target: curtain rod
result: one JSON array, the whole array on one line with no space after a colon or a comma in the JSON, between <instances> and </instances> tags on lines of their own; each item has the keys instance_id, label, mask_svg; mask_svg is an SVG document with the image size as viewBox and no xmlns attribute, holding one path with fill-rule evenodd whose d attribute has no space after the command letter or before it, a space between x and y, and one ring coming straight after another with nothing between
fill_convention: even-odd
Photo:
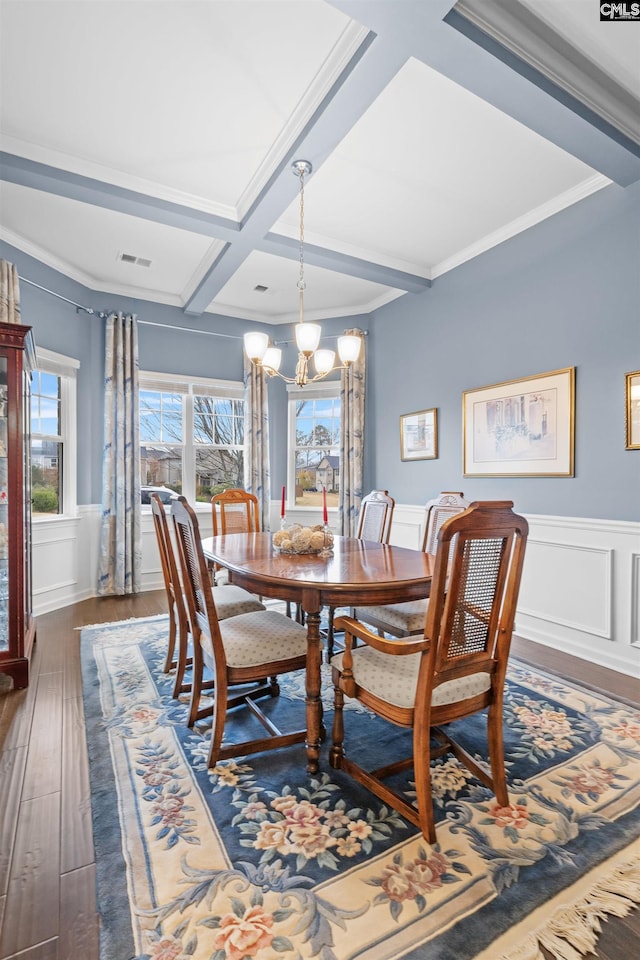
<instances>
[{"instance_id":1,"label":"curtain rod","mask_svg":"<svg viewBox=\"0 0 640 960\"><path fill-rule=\"evenodd\" d=\"M104 318L108 315L104 313L97 313L94 309L83 305L69 299L60 294L45 287L23 276L19 276L19 280L37 288L53 296L74 306L79 310L81 310L91 315L97 316L100 318Z\"/></svg>"},{"instance_id":2,"label":"curtain rod","mask_svg":"<svg viewBox=\"0 0 640 960\"><path fill-rule=\"evenodd\" d=\"M222 333L196 328L184 327L179 325L162 323L154 321L138 320L139 325L145 325L156 326L165 329L171 329L183 332L188 332L225 338L238 340L242 340L242 336Z\"/></svg>"},{"instance_id":3,"label":"curtain rod","mask_svg":"<svg viewBox=\"0 0 640 960\"><path fill-rule=\"evenodd\" d=\"M19 280L37 288L59 299L76 307L77 310L81 310L90 315L103 319L107 318L110 314L102 312L97 312L91 307L87 307L74 301L23 276L19 276ZM231 339L242 340L242 336L220 333L196 328L184 327L179 325L167 324L139 319L137 323L145 325L156 326L162 328ZM294 340L274 340L274 344L282 345L294 343ZM338 338L339 334L326 336L325 340ZM368 336L368 331L362 331L363 336Z\"/></svg>"},{"instance_id":4,"label":"curtain rod","mask_svg":"<svg viewBox=\"0 0 640 960\"><path fill-rule=\"evenodd\" d=\"M85 306L76 302L25 277L19 275L19 280L37 288L59 299L76 307L77 310L83 311L90 315L103 319L107 318L109 314L101 311L97 312L94 308ZM138 319L138 324L154 326L188 332L208 335L233 339L242 339L241 337L227 334L176 325L166 324Z\"/></svg>"}]
</instances>

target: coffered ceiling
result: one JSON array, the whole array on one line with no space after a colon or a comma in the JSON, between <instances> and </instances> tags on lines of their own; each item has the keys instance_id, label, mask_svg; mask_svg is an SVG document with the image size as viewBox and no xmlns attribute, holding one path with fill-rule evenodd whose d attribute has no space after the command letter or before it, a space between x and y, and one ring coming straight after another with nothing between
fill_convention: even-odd
<instances>
[{"instance_id":1,"label":"coffered ceiling","mask_svg":"<svg viewBox=\"0 0 640 960\"><path fill-rule=\"evenodd\" d=\"M595 0L407 0L1 0L0 238L94 290L175 305L193 318L208 312L274 324L296 319L298 262L298 180L291 171L292 160L303 157L314 165L305 187L306 316L310 319L363 314L406 293L423 291L448 271L613 182L623 188L640 178L640 26L622 22L601 22Z\"/></svg>"}]
</instances>

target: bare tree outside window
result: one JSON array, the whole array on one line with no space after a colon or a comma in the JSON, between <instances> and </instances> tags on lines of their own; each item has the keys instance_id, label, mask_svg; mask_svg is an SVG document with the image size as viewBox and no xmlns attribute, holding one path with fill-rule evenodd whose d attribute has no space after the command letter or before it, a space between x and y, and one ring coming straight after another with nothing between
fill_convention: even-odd
<instances>
[{"instance_id":1,"label":"bare tree outside window","mask_svg":"<svg viewBox=\"0 0 640 960\"><path fill-rule=\"evenodd\" d=\"M166 487L178 494L182 492L183 456L183 395L174 393L141 389L139 395L139 426L141 450L141 485Z\"/></svg>"},{"instance_id":2,"label":"bare tree outside window","mask_svg":"<svg viewBox=\"0 0 640 960\"><path fill-rule=\"evenodd\" d=\"M244 487L244 401L206 396L194 396L194 437L196 464L196 500L208 500L215 494L231 487Z\"/></svg>"},{"instance_id":3,"label":"bare tree outside window","mask_svg":"<svg viewBox=\"0 0 640 960\"><path fill-rule=\"evenodd\" d=\"M244 400L203 394L140 389L141 486L146 487L163 487L178 493L193 489L195 501L208 502L213 494L228 488L244 486Z\"/></svg>"}]
</instances>

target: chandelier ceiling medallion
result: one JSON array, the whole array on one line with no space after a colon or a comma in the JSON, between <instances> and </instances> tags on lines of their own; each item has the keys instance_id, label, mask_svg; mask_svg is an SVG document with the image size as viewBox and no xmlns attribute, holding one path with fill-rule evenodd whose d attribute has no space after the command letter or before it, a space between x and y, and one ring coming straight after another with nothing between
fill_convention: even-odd
<instances>
[{"instance_id":1,"label":"chandelier ceiling medallion","mask_svg":"<svg viewBox=\"0 0 640 960\"><path fill-rule=\"evenodd\" d=\"M340 361L339 365L335 365L336 355L334 349L319 349L322 330L319 324L304 321L304 293L305 289L304 268L304 178L310 174L312 169L311 162L304 160L295 160L292 165L293 171L300 181L299 278L297 284L299 295L299 321L295 328L295 337L298 350L298 358L294 377L288 377L279 372L283 352L278 347L270 345L268 335L261 332L249 332L244 335L244 346L246 354L252 363L263 368L269 376L277 376L288 383L294 383L301 387L308 383L322 379L335 370L345 369L358 358L361 346L361 337L354 335L345 335L337 338L338 353ZM314 361L315 375L310 375L309 366L312 357Z\"/></svg>"}]
</instances>

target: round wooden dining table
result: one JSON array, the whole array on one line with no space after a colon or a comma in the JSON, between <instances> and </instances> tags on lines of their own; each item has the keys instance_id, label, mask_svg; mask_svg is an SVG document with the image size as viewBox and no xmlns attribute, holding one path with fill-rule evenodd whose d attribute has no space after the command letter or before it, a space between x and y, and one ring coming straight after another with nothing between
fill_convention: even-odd
<instances>
[{"instance_id":1,"label":"round wooden dining table","mask_svg":"<svg viewBox=\"0 0 640 960\"><path fill-rule=\"evenodd\" d=\"M323 606L348 607L394 603L428 597L431 584L434 557L421 551L364 540L335 536L332 556L282 554L273 547L271 532L229 534L202 539L203 553L207 559L227 569L233 582L258 595L299 603L304 612L307 629L306 692L306 735L307 768L310 773L318 772L322 730L321 671L321 646L320 615Z\"/></svg>"}]
</instances>

